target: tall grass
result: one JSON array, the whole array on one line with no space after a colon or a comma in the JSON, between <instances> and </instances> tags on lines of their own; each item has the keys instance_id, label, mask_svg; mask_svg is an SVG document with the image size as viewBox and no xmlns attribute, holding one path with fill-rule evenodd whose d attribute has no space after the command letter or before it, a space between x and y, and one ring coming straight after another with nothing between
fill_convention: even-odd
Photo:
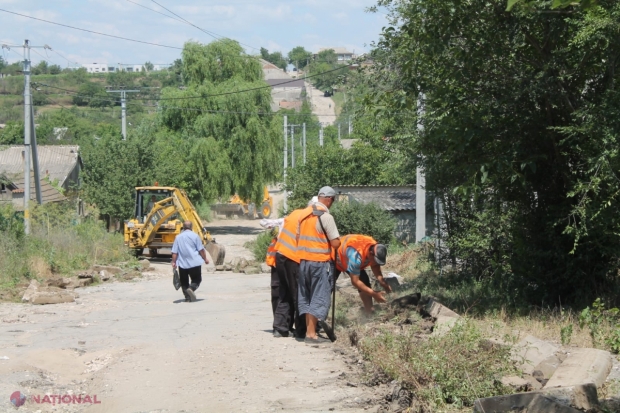
<instances>
[{"instance_id":1,"label":"tall grass","mask_svg":"<svg viewBox=\"0 0 620 413\"><path fill-rule=\"evenodd\" d=\"M130 260L129 252L123 243L122 235L108 233L100 223L90 219L80 220L72 210L71 205L48 204L33 208L31 223L31 234L25 236L22 216L9 205L0 206L0 248L3 252L0 256L0 289L10 289L23 282L33 279L41 279L61 275L68 275L77 270L85 269L94 264L107 264Z\"/></svg>"}]
</instances>

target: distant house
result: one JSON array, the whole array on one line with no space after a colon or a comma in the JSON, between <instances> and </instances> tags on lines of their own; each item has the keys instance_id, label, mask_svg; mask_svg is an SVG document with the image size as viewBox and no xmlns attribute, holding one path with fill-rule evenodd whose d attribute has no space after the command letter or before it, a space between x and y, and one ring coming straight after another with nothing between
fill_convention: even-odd
<instances>
[{"instance_id":1,"label":"distant house","mask_svg":"<svg viewBox=\"0 0 620 413\"><path fill-rule=\"evenodd\" d=\"M395 231L395 235L398 240L410 243L415 242L416 226L416 191L415 186L380 186L363 185L361 186L333 186L334 190L338 193L338 201L343 202L354 202L364 204L374 203L380 206L383 210L388 211L396 218L397 222ZM427 235L432 235L434 226L434 218L433 205L426 205L426 223Z\"/></svg>"},{"instance_id":2,"label":"distant house","mask_svg":"<svg viewBox=\"0 0 620 413\"><path fill-rule=\"evenodd\" d=\"M109 67L107 63L93 63L91 64L82 64L82 67L86 69L88 73L106 73L110 71L110 69L114 69L113 67Z\"/></svg>"},{"instance_id":3,"label":"distant house","mask_svg":"<svg viewBox=\"0 0 620 413\"><path fill-rule=\"evenodd\" d=\"M345 63L351 61L355 57L354 53L349 51L345 48L343 47L329 47L327 48L321 48L318 53L314 55L315 59L318 54L319 53L323 51L330 50L334 50L335 54L337 55L337 59L338 63Z\"/></svg>"},{"instance_id":4,"label":"distant house","mask_svg":"<svg viewBox=\"0 0 620 413\"><path fill-rule=\"evenodd\" d=\"M294 108L301 107L303 100L303 96L305 89L305 83L302 79L297 80L292 77L282 69L263 59L259 59L263 72L263 78L271 87L272 102L271 107L272 111L277 111L281 108Z\"/></svg>"},{"instance_id":5,"label":"distant house","mask_svg":"<svg viewBox=\"0 0 620 413\"><path fill-rule=\"evenodd\" d=\"M24 189L24 175L23 174L7 175L5 182L0 184L0 203L11 202L16 211L23 211L23 205L25 192ZM42 204L54 202L60 202L68 200L65 196L50 184L48 180L42 177L40 180ZM36 188L34 180L34 174L32 173L30 178L30 199L33 204L37 202L36 193Z\"/></svg>"},{"instance_id":6,"label":"distant house","mask_svg":"<svg viewBox=\"0 0 620 413\"><path fill-rule=\"evenodd\" d=\"M79 146L61 145L43 145L37 147L38 151L39 166L40 178L47 178L52 182L57 182L59 187L69 191L79 187L79 174L82 167L82 162L79 153ZM3 173L7 176L14 176L23 175L24 171L24 151L23 146L11 146L0 150L0 173Z\"/></svg>"}]
</instances>

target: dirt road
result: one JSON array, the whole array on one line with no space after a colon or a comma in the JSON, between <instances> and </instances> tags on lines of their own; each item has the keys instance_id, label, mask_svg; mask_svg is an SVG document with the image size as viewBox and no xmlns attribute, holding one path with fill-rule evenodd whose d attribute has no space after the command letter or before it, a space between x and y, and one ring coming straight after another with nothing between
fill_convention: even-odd
<instances>
[{"instance_id":1,"label":"dirt road","mask_svg":"<svg viewBox=\"0 0 620 413\"><path fill-rule=\"evenodd\" d=\"M306 90L311 93L312 111L318 118L319 122L327 125L331 125L336 121L335 112L335 104L332 98L328 97L325 97L323 92L313 87L310 83L306 82Z\"/></svg>"},{"instance_id":2,"label":"dirt road","mask_svg":"<svg viewBox=\"0 0 620 413\"><path fill-rule=\"evenodd\" d=\"M272 338L269 274L249 275L227 272L209 272L203 267L203 283L197 292L198 302L185 304L182 294L172 288L170 263L160 259L142 279L132 282L106 284L77 290L80 295L76 303L39 306L24 304L0 304L0 411L16 411L8 397L17 390L29 397L19 411L102 412L175 412L364 411L364 388L347 385L350 369L332 348L313 348L291 338ZM218 241L227 246L227 262L235 256L250 256L242 245L259 231L256 221L222 221L208 225ZM52 395L87 395L98 404L33 403L31 395L44 401L46 393L51 401ZM70 400L55 396L54 400Z\"/></svg>"}]
</instances>

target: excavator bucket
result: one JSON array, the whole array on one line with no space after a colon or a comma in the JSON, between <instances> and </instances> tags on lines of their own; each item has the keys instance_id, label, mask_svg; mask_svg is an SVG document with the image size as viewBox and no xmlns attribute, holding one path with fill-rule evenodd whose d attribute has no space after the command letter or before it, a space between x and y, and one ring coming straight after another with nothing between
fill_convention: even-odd
<instances>
[{"instance_id":1,"label":"excavator bucket","mask_svg":"<svg viewBox=\"0 0 620 413\"><path fill-rule=\"evenodd\" d=\"M209 242L206 246L207 251L213 260L215 265L220 265L224 264L225 252L225 248L223 245L214 243L215 242Z\"/></svg>"}]
</instances>

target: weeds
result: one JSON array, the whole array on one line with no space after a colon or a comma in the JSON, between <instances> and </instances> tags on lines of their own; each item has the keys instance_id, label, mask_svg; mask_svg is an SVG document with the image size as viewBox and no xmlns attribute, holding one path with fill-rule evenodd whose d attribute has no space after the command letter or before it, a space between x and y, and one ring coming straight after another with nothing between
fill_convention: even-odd
<instances>
[{"instance_id":1,"label":"weeds","mask_svg":"<svg viewBox=\"0 0 620 413\"><path fill-rule=\"evenodd\" d=\"M501 378L514 372L508 348L484 348L479 345L483 335L473 322L466 320L460 322L449 332L441 337L419 338L415 330L399 335L386 331L360 339L359 347L363 355L391 378L400 381L411 388L417 399L429 410L461 408L473 405L474 399L504 394L509 391L500 382Z\"/></svg>"},{"instance_id":2,"label":"weeds","mask_svg":"<svg viewBox=\"0 0 620 413\"><path fill-rule=\"evenodd\" d=\"M257 236L255 240L244 243L244 247L252 252L256 261L261 262L265 261L267 250L273 238L272 231L264 231Z\"/></svg>"},{"instance_id":3,"label":"weeds","mask_svg":"<svg viewBox=\"0 0 620 413\"><path fill-rule=\"evenodd\" d=\"M30 279L41 279L59 275L69 274L74 271L84 269L96 263L107 264L131 260L128 251L124 245L122 235L109 233L97 222L88 219L81 222L74 213L71 205L47 204L33 208L31 223L31 235L25 236L23 230L23 221L10 205L0 207L0 248L4 252L0 257L0 290L8 290Z\"/></svg>"},{"instance_id":4,"label":"weeds","mask_svg":"<svg viewBox=\"0 0 620 413\"><path fill-rule=\"evenodd\" d=\"M616 308L605 309L605 305L598 297L592 305L592 308L588 307L583 310L579 316L579 322L580 328L588 327L594 346L601 347L608 347L613 353L620 353L620 324L618 323L620 319L620 310Z\"/></svg>"}]
</instances>

